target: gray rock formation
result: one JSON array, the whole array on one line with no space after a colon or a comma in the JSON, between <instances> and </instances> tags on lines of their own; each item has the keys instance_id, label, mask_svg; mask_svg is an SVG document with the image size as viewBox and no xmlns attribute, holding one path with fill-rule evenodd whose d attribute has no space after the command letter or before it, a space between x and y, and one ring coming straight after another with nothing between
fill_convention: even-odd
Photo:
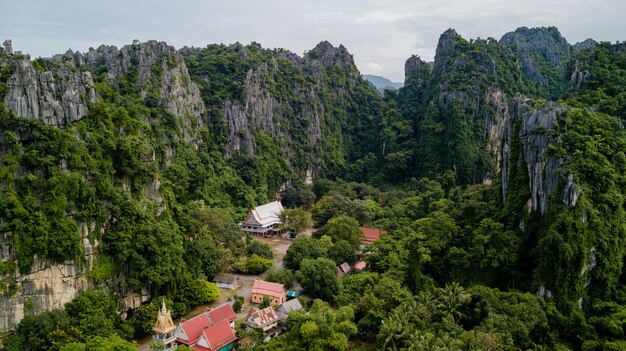
<instances>
[{"instance_id":1,"label":"gray rock formation","mask_svg":"<svg viewBox=\"0 0 626 351\"><path fill-rule=\"evenodd\" d=\"M4 99L4 104L17 115L29 118L41 119L47 124L59 126L74 122L84 117L88 109L88 103L97 101L93 80L90 72L84 72L76 71L72 65L62 65L53 71L37 72L28 60L23 59L16 62L13 74L7 82L8 92Z\"/></svg>"},{"instance_id":2,"label":"gray rock formation","mask_svg":"<svg viewBox=\"0 0 626 351\"><path fill-rule=\"evenodd\" d=\"M269 79L270 72L278 69L274 60L272 67L265 63L261 64L256 70L248 70L244 84L244 91L245 101L241 103L234 101L227 101L224 106L224 117L228 124L229 140L226 151L230 155L239 151L249 155L255 155L253 130L258 130L275 137L289 141L291 137L284 132L284 128L281 128L280 122L296 117L286 115L284 111L288 101L280 101L268 91L264 82ZM306 121L310 145L315 145L321 136L320 113L318 107L319 97L316 91L312 90L301 94L304 104L299 117ZM288 158L289 149L284 150Z\"/></svg>"},{"instance_id":3,"label":"gray rock formation","mask_svg":"<svg viewBox=\"0 0 626 351\"><path fill-rule=\"evenodd\" d=\"M594 40L590 38L587 39L581 42L579 42L573 45L574 52L575 51L579 51L584 49L589 50L593 50L598 43Z\"/></svg>"},{"instance_id":4,"label":"gray rock formation","mask_svg":"<svg viewBox=\"0 0 626 351\"><path fill-rule=\"evenodd\" d=\"M5 39L5 41L3 43L4 48L4 52L8 55L13 55L12 43L11 39Z\"/></svg>"},{"instance_id":5,"label":"gray rock formation","mask_svg":"<svg viewBox=\"0 0 626 351\"><path fill-rule=\"evenodd\" d=\"M549 206L548 199L558 188L559 182L563 181L559 171L565 164L565 160L551 156L548 152L548 147L558 141L558 135L553 132L558 125L560 117L568 108L553 102L546 103L542 106L533 106L533 101L519 97L510 99L502 91L494 90L488 94L488 102L495 107L496 115L486 123L487 147L488 158L491 166L486 178L486 183L490 183L494 176L500 172L503 196L505 200L509 182L508 178L514 156L510 154L512 141L518 137L521 141L523 157L528 174L530 194L529 205L530 209L544 213ZM567 185L563 191L562 201L568 206L574 207L581 193L570 176ZM521 127L516 135L515 127L518 123Z\"/></svg>"},{"instance_id":6,"label":"gray rock formation","mask_svg":"<svg viewBox=\"0 0 626 351\"><path fill-rule=\"evenodd\" d=\"M434 69L433 71L435 75L439 75L445 68L447 62L446 58L454 56L457 44L459 40L464 40L455 30L450 28L443 33L440 37L438 43L436 51Z\"/></svg>"},{"instance_id":7,"label":"gray rock formation","mask_svg":"<svg viewBox=\"0 0 626 351\"><path fill-rule=\"evenodd\" d=\"M562 83L567 69L567 64L572 52L572 48L566 40L561 35L556 27L550 27L532 28L522 27L512 32L506 33L499 41L502 46L507 47L519 57L522 70L527 77L541 86L550 87L558 83L550 81L555 80ZM552 77L547 67L551 67L556 70L558 76Z\"/></svg>"},{"instance_id":8,"label":"gray rock formation","mask_svg":"<svg viewBox=\"0 0 626 351\"><path fill-rule=\"evenodd\" d=\"M430 66L418 56L414 55L406 60L404 69L405 73L405 80L404 85L414 84L418 89L424 86L428 77L430 73Z\"/></svg>"},{"instance_id":9,"label":"gray rock formation","mask_svg":"<svg viewBox=\"0 0 626 351\"><path fill-rule=\"evenodd\" d=\"M38 118L51 125L62 126L80 119L88 112L88 103L98 100L90 71L106 71L107 77L114 84L120 76L136 72L136 88L144 102L148 105L161 104L173 115L181 116L183 137L187 142L195 140L195 131L201 124L200 117L204 111L204 106L198 87L191 81L183 58L175 49L163 42L149 41L149 42L124 46L119 50L114 46L101 46L97 49L92 48L85 54L69 51L62 55L55 55L51 61L51 71L40 72L35 70L29 60L19 60L8 84L9 88L4 102L15 114L30 118Z\"/></svg>"}]
</instances>

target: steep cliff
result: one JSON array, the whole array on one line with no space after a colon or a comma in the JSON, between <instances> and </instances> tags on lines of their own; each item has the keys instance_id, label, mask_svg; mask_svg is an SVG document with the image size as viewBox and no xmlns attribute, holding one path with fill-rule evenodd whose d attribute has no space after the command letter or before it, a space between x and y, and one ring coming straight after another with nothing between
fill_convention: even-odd
<instances>
[{"instance_id":1,"label":"steep cliff","mask_svg":"<svg viewBox=\"0 0 626 351\"><path fill-rule=\"evenodd\" d=\"M623 53L620 45L586 43L573 49L555 28L520 29L505 35L499 43L492 39L467 41L450 28L440 36L432 75L418 75L422 63L414 57L407 59L407 83L394 98L405 120L414 126L414 142L400 147L388 161L398 163L398 156L413 158L416 167L401 169L403 173L417 178L425 175L437 177L447 169L463 184L480 183L497 185L503 220L522 240L522 256L542 251L540 256L523 265L531 286L549 290L560 302L581 299L613 293L621 273L621 264L610 263L608 259L600 263L596 260L600 246L604 257L612 257L610 262L622 262L623 255L607 248L605 242L614 241L623 245L624 234L615 220L603 230L588 224L591 220L600 222L609 215L601 204L609 193L615 196L617 218L621 218L622 208L620 191L613 187L598 189L590 179L598 176L588 166L598 161L610 173L619 173L620 159L613 153L620 149L622 129L613 117L585 110L591 104L597 104L590 111L599 110L618 117L622 110L618 91L611 88L622 85ZM590 130L595 130L611 141L594 156L576 152L573 143L579 143ZM549 249L560 257L558 264L550 258ZM559 102L546 101L538 97L565 98ZM568 263L568 252L574 252L577 259ZM610 67L613 74L609 75L598 67Z\"/></svg>"},{"instance_id":2,"label":"steep cliff","mask_svg":"<svg viewBox=\"0 0 626 351\"><path fill-rule=\"evenodd\" d=\"M4 98L5 105L18 115L24 117L42 119L46 124L61 126L74 122L84 117L87 111L89 102L94 103L97 99L94 87L94 83L91 73L76 71L75 66L70 63L57 65L52 71L36 71L30 61L26 59L17 59L14 72L7 82L8 88L7 94Z\"/></svg>"},{"instance_id":3,"label":"steep cliff","mask_svg":"<svg viewBox=\"0 0 626 351\"><path fill-rule=\"evenodd\" d=\"M335 47L327 42L322 42L302 57L284 50L263 49L258 44L222 46L213 45L203 49L193 49L185 48L181 50L189 65L192 78L201 88L206 104L210 106L209 117L213 124L224 124L226 136L223 146L230 157L242 154L252 157L259 157L268 151L259 140L261 133L269 137L292 169L303 180L306 173L334 175L346 167L346 161L360 157L368 146L367 141L352 144L351 132L367 121L364 116L380 106L381 99L360 75L349 52L343 46ZM364 104L358 104L357 100L365 97Z\"/></svg>"},{"instance_id":4,"label":"steep cliff","mask_svg":"<svg viewBox=\"0 0 626 351\"><path fill-rule=\"evenodd\" d=\"M567 68L572 51L572 47L561 35L556 27L527 28L522 26L513 32L506 33L500 40L501 45L510 49L519 58L522 70L528 79L535 84L534 93L538 96L554 99L558 98L565 90Z\"/></svg>"},{"instance_id":5,"label":"steep cliff","mask_svg":"<svg viewBox=\"0 0 626 351\"><path fill-rule=\"evenodd\" d=\"M8 90L4 100L5 105L18 116L41 119L47 124L61 127L79 120L87 114L90 103L95 103L98 98L96 92L93 74L98 75L97 80L102 78L121 89L136 89L143 103L150 107L162 106L173 115L182 117L182 134L186 142L197 138L195 129L202 125L200 117L205 109L198 88L191 82L182 56L172 47L163 42L150 41L126 46L119 49L113 46L101 46L86 53L68 51L63 55L57 55L51 59L39 59L34 62L37 68L27 59L16 59L14 71L7 83ZM130 80L130 87L122 86Z\"/></svg>"}]
</instances>

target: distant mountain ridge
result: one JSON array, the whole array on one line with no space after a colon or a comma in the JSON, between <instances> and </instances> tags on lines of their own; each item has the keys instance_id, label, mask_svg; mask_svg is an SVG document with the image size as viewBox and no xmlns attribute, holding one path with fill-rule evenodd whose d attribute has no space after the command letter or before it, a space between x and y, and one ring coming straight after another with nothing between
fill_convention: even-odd
<instances>
[{"instance_id":1,"label":"distant mountain ridge","mask_svg":"<svg viewBox=\"0 0 626 351\"><path fill-rule=\"evenodd\" d=\"M401 88L405 85L400 82L394 82L384 77L376 75L367 75L365 74L361 76L372 84L381 94L387 89L397 89Z\"/></svg>"}]
</instances>

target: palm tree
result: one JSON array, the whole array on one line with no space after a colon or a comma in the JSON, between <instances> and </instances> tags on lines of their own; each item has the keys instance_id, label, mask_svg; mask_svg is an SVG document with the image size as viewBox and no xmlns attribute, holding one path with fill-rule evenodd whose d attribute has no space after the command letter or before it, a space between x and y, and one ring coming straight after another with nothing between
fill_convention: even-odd
<instances>
[{"instance_id":1,"label":"palm tree","mask_svg":"<svg viewBox=\"0 0 626 351\"><path fill-rule=\"evenodd\" d=\"M444 313L444 316L451 318L456 322L463 316L459 310L462 305L469 301L470 296L459 283L455 282L454 283L448 284L440 292L439 299L441 303L441 308Z\"/></svg>"}]
</instances>

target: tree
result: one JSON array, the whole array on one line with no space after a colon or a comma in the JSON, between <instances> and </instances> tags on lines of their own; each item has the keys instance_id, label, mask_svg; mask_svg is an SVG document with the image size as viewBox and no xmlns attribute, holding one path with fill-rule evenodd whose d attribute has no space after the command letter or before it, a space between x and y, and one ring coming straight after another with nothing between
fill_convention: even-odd
<instances>
[{"instance_id":1,"label":"tree","mask_svg":"<svg viewBox=\"0 0 626 351\"><path fill-rule=\"evenodd\" d=\"M308 313L301 311L295 311L290 314L287 323L289 327L287 332L281 337L272 339L269 343L258 345L258 350L263 351L282 350L286 351L309 350L323 351L321 350L345 351L348 346L348 340L357 334L357 329L354 323L354 312L351 307L345 306L335 310L328 304L318 299L314 301L313 305Z\"/></svg>"},{"instance_id":2,"label":"tree","mask_svg":"<svg viewBox=\"0 0 626 351\"><path fill-rule=\"evenodd\" d=\"M305 208L310 208L314 204L315 200L315 195L312 190L310 186L297 182L293 186L286 189L283 194L282 201L285 206L289 208L296 208L300 207Z\"/></svg>"},{"instance_id":3,"label":"tree","mask_svg":"<svg viewBox=\"0 0 626 351\"><path fill-rule=\"evenodd\" d=\"M288 231L298 232L298 233L310 228L312 224L311 215L309 212L301 209L285 209L280 215L281 222L284 229Z\"/></svg>"},{"instance_id":4,"label":"tree","mask_svg":"<svg viewBox=\"0 0 626 351\"><path fill-rule=\"evenodd\" d=\"M223 243L227 249L231 249L233 253L237 256L241 254L243 250L244 244L242 238L244 237L244 233L240 226L233 223L229 223L221 227L214 232L214 238L217 243Z\"/></svg>"},{"instance_id":5,"label":"tree","mask_svg":"<svg viewBox=\"0 0 626 351\"><path fill-rule=\"evenodd\" d=\"M263 279L266 281L283 284L285 288L290 289L293 285L294 275L292 271L286 268L272 268L267 271Z\"/></svg>"},{"instance_id":6,"label":"tree","mask_svg":"<svg viewBox=\"0 0 626 351\"><path fill-rule=\"evenodd\" d=\"M239 262L236 264L237 270L245 274L259 274L264 272L274 265L274 261L271 259L267 259L260 256L256 254L252 254L249 258Z\"/></svg>"},{"instance_id":7,"label":"tree","mask_svg":"<svg viewBox=\"0 0 626 351\"><path fill-rule=\"evenodd\" d=\"M273 259L273 254L272 250L268 244L260 241L258 240L252 240L248 245L246 251L248 255L252 255L255 254L264 258L269 259Z\"/></svg>"},{"instance_id":8,"label":"tree","mask_svg":"<svg viewBox=\"0 0 626 351\"><path fill-rule=\"evenodd\" d=\"M332 245L328 251L327 257L332 260L338 265L344 262L347 262L353 265L356 261L356 255L354 247L346 241L342 239L340 239Z\"/></svg>"},{"instance_id":9,"label":"tree","mask_svg":"<svg viewBox=\"0 0 626 351\"><path fill-rule=\"evenodd\" d=\"M296 278L303 288L311 297L323 299L327 301L333 301L335 296L339 290L339 282L336 264L332 260L325 258L321 258L311 259L307 258L302 261L300 269L296 274Z\"/></svg>"},{"instance_id":10,"label":"tree","mask_svg":"<svg viewBox=\"0 0 626 351\"><path fill-rule=\"evenodd\" d=\"M285 267L294 271L299 269L302 261L307 258L314 258L323 257L326 255L328 248L319 241L309 237L299 237L294 240L284 256L283 261Z\"/></svg>"},{"instance_id":11,"label":"tree","mask_svg":"<svg viewBox=\"0 0 626 351\"><path fill-rule=\"evenodd\" d=\"M131 343L124 340L117 335L113 335L106 338L100 336L96 336L88 339L86 343L71 343L61 347L58 351L132 351L136 350L135 345Z\"/></svg>"},{"instance_id":12,"label":"tree","mask_svg":"<svg viewBox=\"0 0 626 351\"><path fill-rule=\"evenodd\" d=\"M101 290L89 290L84 292L65 305L65 310L72 320L74 324L78 326L85 335L107 337L116 333L116 331L121 321L117 313L118 303L116 297L108 294Z\"/></svg>"},{"instance_id":13,"label":"tree","mask_svg":"<svg viewBox=\"0 0 626 351\"><path fill-rule=\"evenodd\" d=\"M331 237L334 243L340 240L345 240L355 248L359 246L361 242L362 233L356 220L350 217L344 215L340 215L329 220L326 225L315 233L315 236L319 238L324 235Z\"/></svg>"},{"instance_id":14,"label":"tree","mask_svg":"<svg viewBox=\"0 0 626 351\"><path fill-rule=\"evenodd\" d=\"M260 305L259 304L259 309L263 309L268 307L272 305L272 300L270 297L266 296L264 296L262 301Z\"/></svg>"},{"instance_id":15,"label":"tree","mask_svg":"<svg viewBox=\"0 0 626 351\"><path fill-rule=\"evenodd\" d=\"M213 277L219 272L218 259L218 249L207 230L203 228L193 240L188 240L184 242L185 256L185 260L188 270L194 278L207 277Z\"/></svg>"},{"instance_id":16,"label":"tree","mask_svg":"<svg viewBox=\"0 0 626 351\"><path fill-rule=\"evenodd\" d=\"M57 309L45 312L39 315L28 315L23 318L18 325L15 335L10 336L3 342L7 351L43 351L48 349L48 335L57 329L65 330L70 326L71 320L65 311Z\"/></svg>"},{"instance_id":17,"label":"tree","mask_svg":"<svg viewBox=\"0 0 626 351\"><path fill-rule=\"evenodd\" d=\"M237 295L235 295L234 298L233 309L235 313L237 313L241 312L242 307L244 300L243 296Z\"/></svg>"}]
</instances>

